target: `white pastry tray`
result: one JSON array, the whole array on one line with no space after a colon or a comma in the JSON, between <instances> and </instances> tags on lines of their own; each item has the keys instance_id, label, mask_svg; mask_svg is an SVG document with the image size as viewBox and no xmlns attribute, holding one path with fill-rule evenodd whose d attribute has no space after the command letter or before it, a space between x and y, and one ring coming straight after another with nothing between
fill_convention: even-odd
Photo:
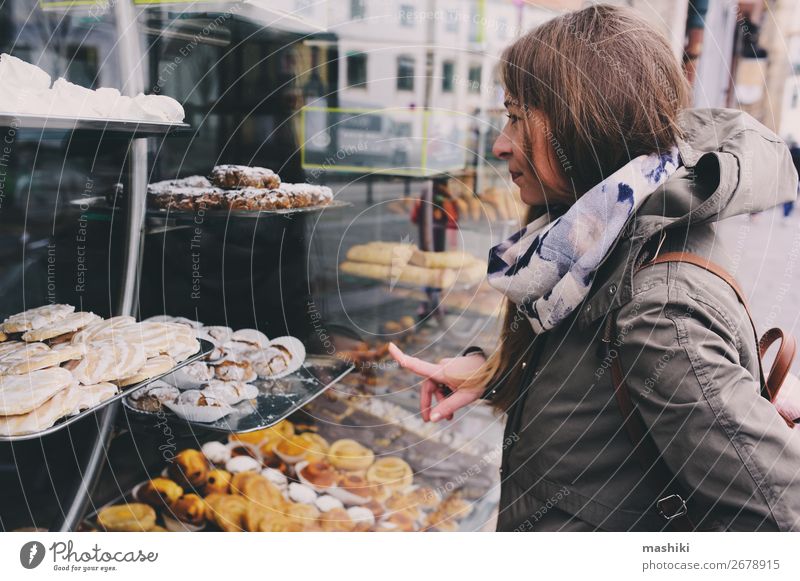
<instances>
[{"instance_id":1,"label":"white pastry tray","mask_svg":"<svg viewBox=\"0 0 800 581\"><path fill-rule=\"evenodd\" d=\"M200 430L228 433L243 433L264 429L277 423L309 403L338 382L354 369L354 365L328 355L308 355L302 367L292 374L273 380L258 380L250 383L258 387L259 392L256 398L236 404L232 413L216 421L208 423L185 420L166 409L158 412L149 412L138 409L126 397L123 401L123 406L130 420L152 427L155 424L153 418L164 419L171 423Z\"/></svg>"},{"instance_id":2,"label":"white pastry tray","mask_svg":"<svg viewBox=\"0 0 800 581\"><path fill-rule=\"evenodd\" d=\"M0 436L0 441L18 441L34 439L43 437L61 430L73 423L89 415L93 414L99 410L124 397L136 390L171 373L176 369L178 369L212 352L214 348L213 344L203 339L199 339L200 345L200 350L171 369L152 378L123 388L116 394L98 405L71 416L65 417L57 421L53 426L41 431L25 434L6 436Z\"/></svg>"},{"instance_id":3,"label":"white pastry tray","mask_svg":"<svg viewBox=\"0 0 800 581\"><path fill-rule=\"evenodd\" d=\"M140 121L127 119L83 118L72 117L5 113L0 113L0 127L12 127L17 130L24 129L32 129L44 131L88 131L112 134L124 134L128 136L139 137L169 134L177 130L190 129L189 125L185 123L169 123L149 121Z\"/></svg>"}]
</instances>

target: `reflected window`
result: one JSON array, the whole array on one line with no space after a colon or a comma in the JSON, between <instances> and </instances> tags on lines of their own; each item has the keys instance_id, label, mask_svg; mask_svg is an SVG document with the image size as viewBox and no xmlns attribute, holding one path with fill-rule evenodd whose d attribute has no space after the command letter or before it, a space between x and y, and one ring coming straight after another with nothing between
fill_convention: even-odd
<instances>
[{"instance_id":1,"label":"reflected window","mask_svg":"<svg viewBox=\"0 0 800 581\"><path fill-rule=\"evenodd\" d=\"M366 88L367 78L367 54L359 52L354 52L347 55L347 83L352 88Z\"/></svg>"},{"instance_id":2,"label":"reflected window","mask_svg":"<svg viewBox=\"0 0 800 581\"><path fill-rule=\"evenodd\" d=\"M397 65L397 90L402 90L411 91L414 87L414 59L406 56L402 56L398 58Z\"/></svg>"},{"instance_id":3,"label":"reflected window","mask_svg":"<svg viewBox=\"0 0 800 581\"><path fill-rule=\"evenodd\" d=\"M453 61L444 61L442 68L442 92L448 93L453 92L454 78L454 72L455 66Z\"/></svg>"},{"instance_id":4,"label":"reflected window","mask_svg":"<svg viewBox=\"0 0 800 581\"><path fill-rule=\"evenodd\" d=\"M482 69L481 65L473 65L469 67L468 78L468 88L469 92L474 93L480 92Z\"/></svg>"},{"instance_id":5,"label":"reflected window","mask_svg":"<svg viewBox=\"0 0 800 581\"><path fill-rule=\"evenodd\" d=\"M458 13L454 10L447 10L446 14L445 25L445 30L450 33L458 33Z\"/></svg>"},{"instance_id":6,"label":"reflected window","mask_svg":"<svg viewBox=\"0 0 800 581\"><path fill-rule=\"evenodd\" d=\"M366 10L365 5L365 0L350 0L350 16L352 20L364 19Z\"/></svg>"}]
</instances>

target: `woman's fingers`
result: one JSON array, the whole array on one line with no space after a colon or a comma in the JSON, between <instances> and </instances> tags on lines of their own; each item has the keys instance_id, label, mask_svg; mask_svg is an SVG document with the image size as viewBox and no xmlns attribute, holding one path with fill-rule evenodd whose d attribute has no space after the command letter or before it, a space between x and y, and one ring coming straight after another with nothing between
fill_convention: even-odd
<instances>
[{"instance_id":1,"label":"woman's fingers","mask_svg":"<svg viewBox=\"0 0 800 581\"><path fill-rule=\"evenodd\" d=\"M430 421L436 422L443 418L451 419L454 412L478 399L479 394L472 390L457 390L451 395L438 403L430 412Z\"/></svg>"},{"instance_id":2,"label":"woman's fingers","mask_svg":"<svg viewBox=\"0 0 800 581\"><path fill-rule=\"evenodd\" d=\"M442 402L451 395L447 393L440 387L434 392L436 399L437 405ZM453 420L453 414L451 414L444 416L446 420ZM429 414L430 416L430 411Z\"/></svg>"},{"instance_id":3,"label":"woman's fingers","mask_svg":"<svg viewBox=\"0 0 800 581\"><path fill-rule=\"evenodd\" d=\"M389 351L393 358L397 361L400 366L420 375L435 380L433 381L444 382L444 373L441 365L428 362L406 354L391 342L389 346Z\"/></svg>"},{"instance_id":4,"label":"woman's fingers","mask_svg":"<svg viewBox=\"0 0 800 581\"><path fill-rule=\"evenodd\" d=\"M438 388L437 384L433 381L427 378L423 383L420 394L420 409L423 420L426 422L430 420L430 415L432 404L432 398L433 394Z\"/></svg>"}]
</instances>

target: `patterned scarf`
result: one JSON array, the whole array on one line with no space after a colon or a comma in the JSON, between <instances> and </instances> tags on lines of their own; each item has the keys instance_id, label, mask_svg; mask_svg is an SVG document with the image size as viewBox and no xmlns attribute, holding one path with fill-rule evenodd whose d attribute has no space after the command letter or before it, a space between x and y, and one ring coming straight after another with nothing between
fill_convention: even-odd
<instances>
[{"instance_id":1,"label":"patterned scarf","mask_svg":"<svg viewBox=\"0 0 800 581\"><path fill-rule=\"evenodd\" d=\"M489 250L488 283L509 298L528 319L537 334L556 326L573 312L587 296L597 270L608 254L629 218L651 194L655 192L679 166L678 150L674 147L671 152L659 155L643 155L633 160L581 196L576 203L557 218L547 214L537 219L505 241Z\"/></svg>"}]
</instances>

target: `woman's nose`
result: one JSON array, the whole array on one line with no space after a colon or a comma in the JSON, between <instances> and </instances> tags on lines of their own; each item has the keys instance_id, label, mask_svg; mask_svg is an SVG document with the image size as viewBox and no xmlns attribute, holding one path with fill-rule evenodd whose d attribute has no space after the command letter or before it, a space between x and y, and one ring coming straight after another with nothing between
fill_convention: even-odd
<instances>
[{"instance_id":1,"label":"woman's nose","mask_svg":"<svg viewBox=\"0 0 800 581\"><path fill-rule=\"evenodd\" d=\"M503 130L495 141L492 148L493 155L499 159L506 160L511 156L512 150L512 143Z\"/></svg>"}]
</instances>

